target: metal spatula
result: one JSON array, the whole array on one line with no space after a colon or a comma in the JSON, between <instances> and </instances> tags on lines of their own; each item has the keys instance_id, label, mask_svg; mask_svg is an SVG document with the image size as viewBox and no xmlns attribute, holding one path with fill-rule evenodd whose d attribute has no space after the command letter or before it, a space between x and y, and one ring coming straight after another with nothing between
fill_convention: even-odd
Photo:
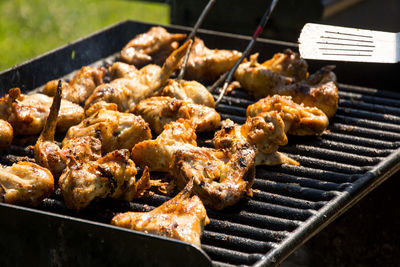
<instances>
[{"instance_id":1,"label":"metal spatula","mask_svg":"<svg viewBox=\"0 0 400 267\"><path fill-rule=\"evenodd\" d=\"M394 33L353 28L341 27L327 25L308 23L302 29L299 39L299 46L300 54L303 58L308 59L344 61L387 63L396 63L400 61L400 50L399 46L400 38L400 33Z\"/></svg>"}]
</instances>

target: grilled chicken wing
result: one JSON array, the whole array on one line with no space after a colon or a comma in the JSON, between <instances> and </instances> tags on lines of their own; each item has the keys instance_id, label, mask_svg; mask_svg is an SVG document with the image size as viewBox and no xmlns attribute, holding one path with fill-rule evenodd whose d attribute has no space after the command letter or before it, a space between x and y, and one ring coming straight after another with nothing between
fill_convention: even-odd
<instances>
[{"instance_id":1,"label":"grilled chicken wing","mask_svg":"<svg viewBox=\"0 0 400 267\"><path fill-rule=\"evenodd\" d=\"M8 147L11 145L13 138L13 129L11 125L11 124L4 120L0 119L0 149L3 149Z\"/></svg>"},{"instance_id":2,"label":"grilled chicken wing","mask_svg":"<svg viewBox=\"0 0 400 267\"><path fill-rule=\"evenodd\" d=\"M141 34L137 35L134 39L130 40L121 51L120 60L138 67L141 67L150 63L157 64L162 64L169 54L179 46L178 41L182 40L186 38L186 34L171 34L167 32L165 28L159 27L152 27L148 32Z\"/></svg>"},{"instance_id":3,"label":"grilled chicken wing","mask_svg":"<svg viewBox=\"0 0 400 267\"><path fill-rule=\"evenodd\" d=\"M293 60L289 60L290 64L285 63L284 59L281 64L275 67L274 62L280 62L274 58L278 59L282 56L279 54L272 59L262 64L257 62L257 55L250 56L250 62L240 64L235 74L235 79L251 94L258 98L269 96L276 94L282 95L291 96L294 102L311 107L316 107L324 111L330 119L335 113L338 106L338 89L336 83L336 77L332 70L333 66L327 66L321 69L314 74L309 76L306 70L306 64L295 56Z\"/></svg>"},{"instance_id":4,"label":"grilled chicken wing","mask_svg":"<svg viewBox=\"0 0 400 267\"><path fill-rule=\"evenodd\" d=\"M176 121L180 118L190 120L197 131L200 132L208 131L216 129L219 125L221 119L219 114L212 108L203 105L193 104L191 101L179 100L169 97L151 97L140 102L133 108L132 112L137 115L140 115L144 120L148 122L151 128L158 134L162 132L165 125L172 121Z\"/></svg>"},{"instance_id":5,"label":"grilled chicken wing","mask_svg":"<svg viewBox=\"0 0 400 267\"><path fill-rule=\"evenodd\" d=\"M210 107L215 107L215 102L213 97L211 93L207 89L207 88L200 83L196 81L176 80L170 79L167 84L163 89L161 93L162 96L166 96L173 97L180 100L191 101L195 104L204 105Z\"/></svg>"},{"instance_id":6,"label":"grilled chicken wing","mask_svg":"<svg viewBox=\"0 0 400 267\"><path fill-rule=\"evenodd\" d=\"M50 171L34 163L28 162L19 162L10 166L4 167L0 166L0 202L3 202L13 204L20 204L32 206L38 205L41 201L52 193L54 189L54 180Z\"/></svg>"},{"instance_id":7,"label":"grilled chicken wing","mask_svg":"<svg viewBox=\"0 0 400 267\"><path fill-rule=\"evenodd\" d=\"M63 148L72 139L79 137L89 136L100 139L102 146L103 155L117 149L130 149L139 142L144 140L151 139L151 131L147 123L139 116L133 114L120 112L113 110L100 109L89 117L85 119L79 124L70 128L62 142Z\"/></svg>"},{"instance_id":8,"label":"grilled chicken wing","mask_svg":"<svg viewBox=\"0 0 400 267\"><path fill-rule=\"evenodd\" d=\"M60 79L58 82L57 88L49 113L42 131L35 145L34 150L35 162L40 165L50 170L55 177L59 177L59 176L65 167L66 158L61 151L60 147L54 142L54 138L56 130L57 119L61 104L62 92L62 82Z\"/></svg>"},{"instance_id":9,"label":"grilled chicken wing","mask_svg":"<svg viewBox=\"0 0 400 267\"><path fill-rule=\"evenodd\" d=\"M180 119L180 120L172 122L164 126L164 131L154 140L146 140L135 145L132 150L132 158L135 162L137 164L142 167L148 166L150 171L169 172L169 167L175 152L180 149L197 145L195 130L190 121Z\"/></svg>"},{"instance_id":10,"label":"grilled chicken wing","mask_svg":"<svg viewBox=\"0 0 400 267\"><path fill-rule=\"evenodd\" d=\"M247 111L247 116L254 117L260 114L272 111L277 111L282 119L284 124L284 132L295 135L310 135L321 134L327 127L329 123L328 117L320 109L313 107L307 107L297 104L290 99L292 98L285 96L276 95L264 98L253 104L248 106Z\"/></svg>"},{"instance_id":11,"label":"grilled chicken wing","mask_svg":"<svg viewBox=\"0 0 400 267\"><path fill-rule=\"evenodd\" d=\"M207 88L200 83L196 81L192 81L169 79L167 85L162 89L161 96L167 96L174 97L177 99L191 101L196 104L200 104L211 107L215 106L214 98ZM139 75L143 75L143 71L145 70L149 73L157 73L159 67L155 65L149 65L140 71L138 70L132 65L120 62L115 62L110 68L111 77L114 79L123 78L132 78ZM154 71L149 71L149 67L154 68Z\"/></svg>"},{"instance_id":12,"label":"grilled chicken wing","mask_svg":"<svg viewBox=\"0 0 400 267\"><path fill-rule=\"evenodd\" d=\"M21 93L19 88L10 89L9 93L0 99L0 108L4 113L2 112L1 117L6 119L13 127L15 135L32 135L39 134L43 128L46 120L49 113L52 102L52 98L43 94L36 93L38 94L26 95ZM57 131L64 132L70 127L77 124L83 120L84 116L84 109L78 105L65 100L61 100L61 106L57 121Z\"/></svg>"},{"instance_id":13,"label":"grilled chicken wing","mask_svg":"<svg viewBox=\"0 0 400 267\"><path fill-rule=\"evenodd\" d=\"M58 113L60 108L61 98L61 81L59 81L57 92L55 96L44 128L36 143L34 150L35 162L40 165L50 170L54 177L57 179L61 174L71 160L83 162L96 160L101 157L101 142L96 138L89 136L74 138L65 143L62 149L54 142L55 131L56 127Z\"/></svg>"},{"instance_id":14,"label":"grilled chicken wing","mask_svg":"<svg viewBox=\"0 0 400 267\"><path fill-rule=\"evenodd\" d=\"M239 58L241 57L241 53L235 50L227 50L211 49L207 48L202 40L198 38L195 38L188 60L185 71L184 79L191 80L198 80L211 82L214 81L223 74L231 69Z\"/></svg>"},{"instance_id":15,"label":"grilled chicken wing","mask_svg":"<svg viewBox=\"0 0 400 267\"><path fill-rule=\"evenodd\" d=\"M176 184L182 189L194 177L194 181L193 192L198 195L205 205L217 209L222 209L227 206L234 204L242 198L246 193L251 193L250 189L254 179L255 170L254 167L256 148L248 143L243 137L231 141L233 145L217 149L198 147L196 145L196 138L193 127L189 121L179 120L165 126L165 130L154 140L145 141L138 144L132 149L132 157L136 163L142 166L149 166L149 170L168 172L173 175Z\"/></svg>"},{"instance_id":16,"label":"grilled chicken wing","mask_svg":"<svg viewBox=\"0 0 400 267\"><path fill-rule=\"evenodd\" d=\"M338 87L336 83L336 75L332 71L334 67L332 66L327 66L322 68L312 75L306 80L296 83L284 86L276 89L276 94L291 96L293 101L297 103L301 103L308 107L316 107L323 111L329 118L333 117L338 108L339 97L338 94Z\"/></svg>"},{"instance_id":17,"label":"grilled chicken wing","mask_svg":"<svg viewBox=\"0 0 400 267\"><path fill-rule=\"evenodd\" d=\"M254 55L250 56L250 62L245 62L239 65L234 75L235 79L249 92L249 94L253 95L257 98L265 97L266 96L275 94L274 92L275 88L280 88L286 85L288 85L294 82L293 78L285 76L268 68L257 62L258 53Z\"/></svg>"},{"instance_id":18,"label":"grilled chicken wing","mask_svg":"<svg viewBox=\"0 0 400 267\"><path fill-rule=\"evenodd\" d=\"M196 195L192 196L191 189L193 182L188 184L178 195L149 212L129 212L118 214L112 219L111 224L130 229L168 237L191 243L200 247L200 238L205 225L209 224L209 219L206 213L206 209L201 201Z\"/></svg>"},{"instance_id":19,"label":"grilled chicken wing","mask_svg":"<svg viewBox=\"0 0 400 267\"><path fill-rule=\"evenodd\" d=\"M108 197L130 201L135 195L136 190L135 181L135 176L137 172L134 162L129 159L129 151L124 149L111 152L95 161L79 162L79 159L72 159L60 177L59 181L59 185L67 207L71 209L78 210L86 207L92 201L96 198L104 198Z\"/></svg>"},{"instance_id":20,"label":"grilled chicken wing","mask_svg":"<svg viewBox=\"0 0 400 267\"><path fill-rule=\"evenodd\" d=\"M86 109L95 103L102 101L117 104L120 111L126 111L133 107L136 103L157 93L162 89L162 87L168 80L173 71L179 66L181 60L189 47L190 41L188 41L169 56L161 69L155 65L148 65L144 67L137 72L136 75L132 74L131 77L114 79L111 83L100 85L87 100L85 104Z\"/></svg>"},{"instance_id":21,"label":"grilled chicken wing","mask_svg":"<svg viewBox=\"0 0 400 267\"><path fill-rule=\"evenodd\" d=\"M289 49L285 49L282 53L277 53L269 60L268 60L261 64L267 69L284 76L293 78L295 82L301 81L306 79L309 75L308 70L308 64L304 59L300 58L299 54L294 52Z\"/></svg>"},{"instance_id":22,"label":"grilled chicken wing","mask_svg":"<svg viewBox=\"0 0 400 267\"><path fill-rule=\"evenodd\" d=\"M103 78L105 74L105 69L102 67L97 68L93 68L89 66L83 66L74 76L69 83L63 82L62 89L62 98L77 104L83 105L88 97L89 97L97 86L103 83ZM47 83L43 88L42 93L53 97L56 93L58 82L58 80L52 80Z\"/></svg>"},{"instance_id":23,"label":"grilled chicken wing","mask_svg":"<svg viewBox=\"0 0 400 267\"><path fill-rule=\"evenodd\" d=\"M120 78L128 78L136 76L139 74L139 70L133 65L128 64L123 62L116 62L110 67L109 68L109 72L112 80Z\"/></svg>"}]
</instances>

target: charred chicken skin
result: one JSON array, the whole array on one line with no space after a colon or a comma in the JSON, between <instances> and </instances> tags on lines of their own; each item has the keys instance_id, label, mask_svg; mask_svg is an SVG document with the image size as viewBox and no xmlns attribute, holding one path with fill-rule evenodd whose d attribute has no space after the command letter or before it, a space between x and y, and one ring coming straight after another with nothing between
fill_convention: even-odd
<instances>
[{"instance_id":1,"label":"charred chicken skin","mask_svg":"<svg viewBox=\"0 0 400 267\"><path fill-rule=\"evenodd\" d=\"M46 95L40 93L29 95L21 94L20 89L18 88L9 89L9 93L0 99L0 109L2 112L1 117L9 122L13 127L15 135L32 135L39 134L43 128L49 113L52 102L52 98ZM65 132L73 125L75 125L82 121L84 117L84 111L82 107L66 100L61 100L60 113L59 111L57 122L57 132Z\"/></svg>"},{"instance_id":2,"label":"charred chicken skin","mask_svg":"<svg viewBox=\"0 0 400 267\"><path fill-rule=\"evenodd\" d=\"M197 80L211 82L216 80L223 74L231 69L242 54L236 50L232 50L210 49L205 46L204 41L198 38L195 38L188 60L186 67L185 72L184 78L188 80Z\"/></svg>"},{"instance_id":3,"label":"charred chicken skin","mask_svg":"<svg viewBox=\"0 0 400 267\"><path fill-rule=\"evenodd\" d=\"M183 188L190 179L194 178L193 192L198 195L205 205L215 209L223 209L224 207L232 205L239 201L246 194L250 194L250 189L254 180L255 170L254 165L256 148L248 143L245 138L231 138L231 146L222 146L217 149L198 147L196 145L196 137L191 122L180 119L165 126L165 130L154 140L145 141L138 144L132 149L132 158L141 166L149 166L149 170L168 172L173 175L175 182L179 188Z\"/></svg>"},{"instance_id":4,"label":"charred chicken skin","mask_svg":"<svg viewBox=\"0 0 400 267\"><path fill-rule=\"evenodd\" d=\"M148 65L139 70L136 75L132 74L131 77L125 78L119 78L114 80L110 83L101 85L96 88L93 93L87 100L85 104L85 109L98 102L103 101L109 103L114 103L118 105L119 111L127 111L140 101L160 92L172 73L179 65L188 48L191 41L188 41L169 56L161 68L156 65Z\"/></svg>"},{"instance_id":5,"label":"charred chicken skin","mask_svg":"<svg viewBox=\"0 0 400 267\"><path fill-rule=\"evenodd\" d=\"M206 213L206 209L200 199L196 195L192 195L191 188L193 186L193 182L187 184L183 190L173 198L149 212L129 212L118 214L112 219L111 224L130 229L172 238L191 243L199 247L201 245L200 240L204 227L209 223L209 219Z\"/></svg>"},{"instance_id":6,"label":"charred chicken skin","mask_svg":"<svg viewBox=\"0 0 400 267\"><path fill-rule=\"evenodd\" d=\"M60 177L59 184L65 202L68 208L76 210L80 210L86 207L96 198L104 198L108 197L130 201L134 196L136 191L135 182L135 176L137 172L134 162L129 159L129 151L124 149L111 152L95 161L91 161L79 162L80 159L72 158L68 165Z\"/></svg>"},{"instance_id":7,"label":"charred chicken skin","mask_svg":"<svg viewBox=\"0 0 400 267\"><path fill-rule=\"evenodd\" d=\"M19 204L31 206L36 206L45 198L49 196L54 191L54 180L53 176L49 170L31 162L19 162L10 166L4 167L0 165L0 202L3 202L13 204Z\"/></svg>"},{"instance_id":8,"label":"charred chicken skin","mask_svg":"<svg viewBox=\"0 0 400 267\"><path fill-rule=\"evenodd\" d=\"M62 89L62 98L83 106L86 100L92 93L96 87L103 83L103 78L105 74L105 70L103 67L97 68L93 68L88 66L84 66L77 72L69 83L63 82ZM45 95L54 96L56 93L58 82L58 80L52 80L47 83L44 87L42 91Z\"/></svg>"},{"instance_id":9,"label":"charred chicken skin","mask_svg":"<svg viewBox=\"0 0 400 267\"><path fill-rule=\"evenodd\" d=\"M152 27L148 32L138 35L127 43L121 51L120 60L127 63L135 65L137 67L141 67L150 63L157 64L162 64L172 51L178 48L179 44L178 42L186 38L186 34L171 34L167 32L167 30L162 27Z\"/></svg>"},{"instance_id":10,"label":"charred chicken skin","mask_svg":"<svg viewBox=\"0 0 400 267\"><path fill-rule=\"evenodd\" d=\"M179 100L169 97L151 97L140 102L133 108L132 112L137 115L140 115L145 121L149 123L151 129L155 131L155 133L160 134L163 130L165 125L172 121L175 121L181 118L191 121L197 131L200 132L214 130L219 126L221 118L215 109L202 105L195 104L190 101L183 100Z\"/></svg>"}]
</instances>

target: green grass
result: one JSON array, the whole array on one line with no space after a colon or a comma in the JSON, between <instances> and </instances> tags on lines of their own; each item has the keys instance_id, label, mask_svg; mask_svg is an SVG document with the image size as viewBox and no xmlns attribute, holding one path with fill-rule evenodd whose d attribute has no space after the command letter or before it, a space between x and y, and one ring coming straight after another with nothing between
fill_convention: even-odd
<instances>
[{"instance_id":1,"label":"green grass","mask_svg":"<svg viewBox=\"0 0 400 267\"><path fill-rule=\"evenodd\" d=\"M154 23L165 24L169 24L169 6L165 4L144 2L139 1L105 0L33 0L0 0L0 71L33 57L77 39L107 26L126 19L130 19Z\"/></svg>"}]
</instances>

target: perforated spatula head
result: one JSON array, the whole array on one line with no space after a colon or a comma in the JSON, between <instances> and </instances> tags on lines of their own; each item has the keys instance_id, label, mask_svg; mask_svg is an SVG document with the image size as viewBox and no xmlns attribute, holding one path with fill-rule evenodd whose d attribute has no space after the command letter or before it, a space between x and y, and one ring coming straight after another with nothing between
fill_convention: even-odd
<instances>
[{"instance_id":1,"label":"perforated spatula head","mask_svg":"<svg viewBox=\"0 0 400 267\"><path fill-rule=\"evenodd\" d=\"M308 23L302 29L299 39L299 48L300 54L304 59L310 59L344 61L369 62L382 63L396 63L400 61L400 53L399 49L400 33L395 33L367 30L354 28L342 27L318 24Z\"/></svg>"}]
</instances>

